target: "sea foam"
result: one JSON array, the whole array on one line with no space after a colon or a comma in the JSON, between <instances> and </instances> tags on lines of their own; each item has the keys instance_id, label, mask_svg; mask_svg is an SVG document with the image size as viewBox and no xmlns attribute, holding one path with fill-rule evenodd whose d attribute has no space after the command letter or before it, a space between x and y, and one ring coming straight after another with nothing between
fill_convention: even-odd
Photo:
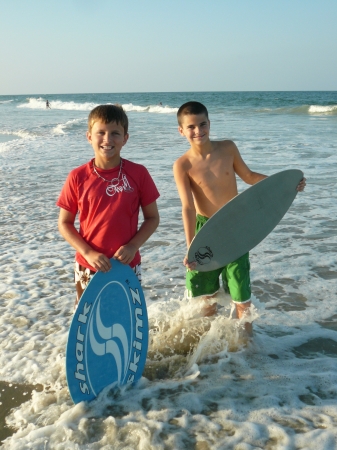
<instances>
[{"instance_id":1,"label":"sea foam","mask_svg":"<svg viewBox=\"0 0 337 450\"><path fill-rule=\"evenodd\" d=\"M318 113L319 114L337 114L337 105L322 106L320 105L311 105L309 108L309 113L314 114Z\"/></svg>"}]
</instances>

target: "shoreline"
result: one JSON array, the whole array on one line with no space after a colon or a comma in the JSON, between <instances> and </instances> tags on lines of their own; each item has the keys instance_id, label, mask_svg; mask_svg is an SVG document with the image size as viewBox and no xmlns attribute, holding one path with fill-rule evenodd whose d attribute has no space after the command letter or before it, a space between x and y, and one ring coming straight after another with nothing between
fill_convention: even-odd
<instances>
[{"instance_id":1,"label":"shoreline","mask_svg":"<svg viewBox=\"0 0 337 450\"><path fill-rule=\"evenodd\" d=\"M6 418L9 414L11 410L30 400L32 396L32 392L35 390L39 392L43 390L43 386L39 384L33 385L22 384L5 382L6 381L0 381L0 444L2 444L4 440L12 435L16 432L16 429L8 427L6 424Z\"/></svg>"}]
</instances>

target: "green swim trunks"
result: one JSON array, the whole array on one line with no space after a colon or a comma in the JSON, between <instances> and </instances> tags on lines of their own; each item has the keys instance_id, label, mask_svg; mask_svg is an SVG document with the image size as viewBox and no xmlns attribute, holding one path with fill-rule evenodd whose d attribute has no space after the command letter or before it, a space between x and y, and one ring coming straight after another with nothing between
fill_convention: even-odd
<instances>
[{"instance_id":1,"label":"green swim trunks","mask_svg":"<svg viewBox=\"0 0 337 450\"><path fill-rule=\"evenodd\" d=\"M224 267L208 272L203 272L187 270L186 275L186 289L187 287L189 297L196 297L206 295L213 295L219 290L220 286L219 278L221 274L224 289L226 293L230 294L233 301L242 303L247 301L251 298L250 277L250 270L249 253L247 253ZM200 230L203 225L207 222L208 218L197 214L196 221L196 233Z\"/></svg>"}]
</instances>

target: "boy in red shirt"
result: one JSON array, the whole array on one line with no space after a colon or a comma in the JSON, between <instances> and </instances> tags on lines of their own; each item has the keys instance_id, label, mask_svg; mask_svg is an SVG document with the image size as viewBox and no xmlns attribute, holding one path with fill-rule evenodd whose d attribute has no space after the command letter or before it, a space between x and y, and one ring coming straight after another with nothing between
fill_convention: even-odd
<instances>
[{"instance_id":1,"label":"boy in red shirt","mask_svg":"<svg viewBox=\"0 0 337 450\"><path fill-rule=\"evenodd\" d=\"M75 280L77 295L76 306L92 275L97 271L108 272L111 268L110 258L114 258L131 266L141 281L141 260L139 249L156 229L159 223L159 216L156 203L159 193L147 169L143 166L121 158L120 153L128 138L128 119L122 107L118 105L101 105L93 109L89 115L87 137L93 148L95 157L87 163L73 170L69 174L56 204L60 207L58 226L62 236L76 250L75 263ZM138 230L138 216L141 207L144 218L143 222ZM79 213L79 231L74 224L77 213Z\"/></svg>"}]
</instances>

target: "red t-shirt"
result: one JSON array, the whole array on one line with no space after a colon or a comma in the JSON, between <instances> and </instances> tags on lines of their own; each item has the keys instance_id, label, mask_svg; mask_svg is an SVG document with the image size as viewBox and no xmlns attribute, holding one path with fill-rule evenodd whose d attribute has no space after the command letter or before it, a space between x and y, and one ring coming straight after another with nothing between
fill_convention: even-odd
<instances>
[{"instance_id":1,"label":"red t-shirt","mask_svg":"<svg viewBox=\"0 0 337 450\"><path fill-rule=\"evenodd\" d=\"M102 253L111 258L120 247L128 243L136 233L138 229L138 221L139 209L152 203L159 197L159 193L147 169L142 165L123 159L121 172L118 180L120 166L110 170L96 169L100 176L107 180L115 179L113 187L94 173L93 160L71 171L66 180L56 204L60 207L74 214L79 213L79 233L83 238L93 249ZM84 267L94 270L80 253L76 252L76 261ZM130 266L133 267L141 262L140 254L138 250Z\"/></svg>"}]
</instances>

